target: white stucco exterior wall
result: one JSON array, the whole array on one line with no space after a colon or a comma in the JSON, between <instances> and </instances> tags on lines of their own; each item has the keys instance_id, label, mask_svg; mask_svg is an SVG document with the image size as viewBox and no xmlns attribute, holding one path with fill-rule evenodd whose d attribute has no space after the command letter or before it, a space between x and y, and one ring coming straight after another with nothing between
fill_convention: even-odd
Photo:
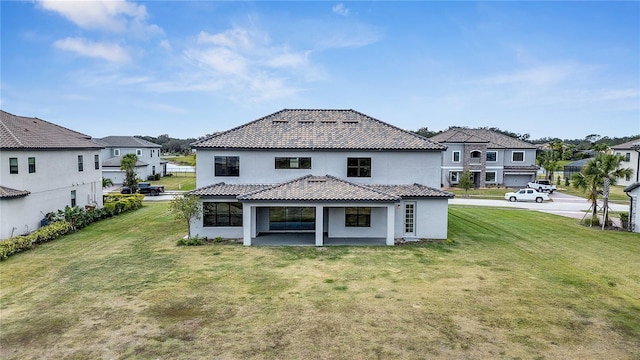
<instances>
[{"instance_id":1,"label":"white stucco exterior wall","mask_svg":"<svg viewBox=\"0 0 640 360\"><path fill-rule=\"evenodd\" d=\"M370 184L409 184L418 183L440 189L441 151L427 152L406 152L402 151L394 152L355 152L333 151L230 151L198 149L196 181L198 188L221 182L231 184L240 183L273 184L285 182L309 174L320 176L327 174L348 180L355 183ZM215 177L214 156L238 156L240 160L240 176L234 177L227 176ZM371 178L354 177L347 178L347 159L352 157L370 157L372 161ZM275 169L275 157L311 157L312 164L311 169Z\"/></svg>"},{"instance_id":2,"label":"white stucco exterior wall","mask_svg":"<svg viewBox=\"0 0 640 360\"><path fill-rule=\"evenodd\" d=\"M98 149L92 150L80 149L78 150L14 151L1 150L0 155L0 185L10 188L29 191L31 194L25 197L0 200L0 238L4 239L14 235L18 235L36 230L40 226L40 222L46 213L56 211L71 205L71 191L76 190L76 205L80 207L93 203L102 206L102 173L100 168L95 169L94 156L101 154ZM18 158L18 174L10 174L9 163L9 158ZM29 173L28 158L33 156L36 160L36 173ZM78 171L78 155L83 155L83 171Z\"/></svg>"}]
</instances>

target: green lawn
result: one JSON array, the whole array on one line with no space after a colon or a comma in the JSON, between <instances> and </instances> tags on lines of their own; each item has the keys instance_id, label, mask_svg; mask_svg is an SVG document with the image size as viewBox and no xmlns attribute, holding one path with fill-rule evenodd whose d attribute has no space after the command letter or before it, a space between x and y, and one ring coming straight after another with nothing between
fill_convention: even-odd
<instances>
[{"instance_id":1,"label":"green lawn","mask_svg":"<svg viewBox=\"0 0 640 360\"><path fill-rule=\"evenodd\" d=\"M166 156L161 157L165 160L169 161L169 162L177 165L196 166L196 154L190 154L192 155L188 155Z\"/></svg>"},{"instance_id":2,"label":"green lawn","mask_svg":"<svg viewBox=\"0 0 640 360\"><path fill-rule=\"evenodd\" d=\"M626 187L617 185L610 187L610 191L609 200L618 203L625 204L629 204L629 198L623 190ZM558 186L558 191L564 193L581 197L586 198L587 195L580 189L577 189L572 186L563 186ZM602 198L602 194L599 197L600 201Z\"/></svg>"},{"instance_id":3,"label":"green lawn","mask_svg":"<svg viewBox=\"0 0 640 360\"><path fill-rule=\"evenodd\" d=\"M196 177L195 173L180 173L173 173L172 176L166 176L161 178L157 181L149 181L153 185L162 185L165 187L165 191L170 190L182 190L187 191L196 189Z\"/></svg>"},{"instance_id":4,"label":"green lawn","mask_svg":"<svg viewBox=\"0 0 640 360\"><path fill-rule=\"evenodd\" d=\"M576 220L532 211L450 206L449 241L393 247L274 248L223 244L176 248L175 241L186 233L185 226L171 219L165 203L152 203L137 211L96 223L76 233L0 262L0 359L91 359L95 358L174 359L214 358L227 359L418 359L431 358L454 359L594 359L636 359L640 357L640 238L639 234L609 232L578 226Z\"/></svg>"}]
</instances>

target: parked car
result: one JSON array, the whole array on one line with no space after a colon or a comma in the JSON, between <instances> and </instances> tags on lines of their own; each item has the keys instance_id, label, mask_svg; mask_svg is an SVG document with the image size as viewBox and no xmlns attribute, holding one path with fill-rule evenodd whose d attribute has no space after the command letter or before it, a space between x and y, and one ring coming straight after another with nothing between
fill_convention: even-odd
<instances>
[{"instance_id":1,"label":"parked car","mask_svg":"<svg viewBox=\"0 0 640 360\"><path fill-rule=\"evenodd\" d=\"M126 186L122 186L120 189L120 193L123 194L132 194L132 190L131 188Z\"/></svg>"},{"instance_id":2,"label":"parked car","mask_svg":"<svg viewBox=\"0 0 640 360\"><path fill-rule=\"evenodd\" d=\"M138 193L143 194L148 194L154 196L158 195L160 193L164 192L164 186L156 186L152 185L148 182L141 182L137 184L138 188Z\"/></svg>"},{"instance_id":3,"label":"parked car","mask_svg":"<svg viewBox=\"0 0 640 360\"><path fill-rule=\"evenodd\" d=\"M550 193L552 193L556 190L556 186L552 184L549 180L536 180L533 182L529 182L527 185L528 189L529 188L537 189L540 192L546 191Z\"/></svg>"},{"instance_id":4,"label":"parked car","mask_svg":"<svg viewBox=\"0 0 640 360\"><path fill-rule=\"evenodd\" d=\"M535 201L538 203L551 199L549 197L546 193L538 191L534 189L528 188L526 189L522 189L516 192L509 192L505 194L504 199L512 202L519 201Z\"/></svg>"}]
</instances>

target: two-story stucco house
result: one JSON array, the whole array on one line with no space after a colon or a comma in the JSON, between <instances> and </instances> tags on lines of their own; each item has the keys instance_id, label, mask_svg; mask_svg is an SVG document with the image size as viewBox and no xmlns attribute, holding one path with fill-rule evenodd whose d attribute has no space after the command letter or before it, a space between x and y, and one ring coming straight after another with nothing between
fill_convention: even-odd
<instances>
[{"instance_id":1,"label":"two-story stucco house","mask_svg":"<svg viewBox=\"0 0 640 360\"><path fill-rule=\"evenodd\" d=\"M446 131L430 138L430 140L447 145L447 150L443 153L441 179L441 186L448 187L458 184L461 175L464 170L469 170L473 177L475 187L485 187L489 185L502 185L508 187L523 187L535 179L538 168L536 164L536 146L527 142L487 129L450 128Z\"/></svg>"},{"instance_id":2,"label":"two-story stucco house","mask_svg":"<svg viewBox=\"0 0 640 360\"><path fill-rule=\"evenodd\" d=\"M191 233L209 237L242 238L245 245L268 244L293 234L296 240L317 246L337 244L368 244L393 245L395 239L446 239L448 200L454 195L439 190L441 154L445 146L353 110L290 110L286 109L232 129L222 132L191 144L197 151L197 188L192 193L201 197L203 218L191 223Z\"/></svg>"},{"instance_id":3,"label":"two-story stucco house","mask_svg":"<svg viewBox=\"0 0 640 360\"><path fill-rule=\"evenodd\" d=\"M103 138L95 139L105 147L101 152L103 175L104 178L108 178L112 180L114 184L123 184L125 177L125 172L120 169L120 165L122 157L127 154L135 154L138 159L135 168L136 176L146 181L149 176L158 174L162 176L166 175L166 167L167 161L161 159L161 145L156 144L143 139L132 136L109 136Z\"/></svg>"},{"instance_id":4,"label":"two-story stucco house","mask_svg":"<svg viewBox=\"0 0 640 360\"><path fill-rule=\"evenodd\" d=\"M636 139L631 141L611 147L614 153L624 156L624 160L621 164L621 168L630 168L634 171L628 178L618 178L616 184L619 185L628 186L640 182L639 172L640 164L640 139Z\"/></svg>"},{"instance_id":5,"label":"two-story stucco house","mask_svg":"<svg viewBox=\"0 0 640 360\"><path fill-rule=\"evenodd\" d=\"M102 206L102 187L100 161L101 146L93 141L91 137L37 118L18 116L0 110L0 239L32 232L37 229L46 213L63 209L67 206L76 206L83 207L87 205Z\"/></svg>"}]
</instances>

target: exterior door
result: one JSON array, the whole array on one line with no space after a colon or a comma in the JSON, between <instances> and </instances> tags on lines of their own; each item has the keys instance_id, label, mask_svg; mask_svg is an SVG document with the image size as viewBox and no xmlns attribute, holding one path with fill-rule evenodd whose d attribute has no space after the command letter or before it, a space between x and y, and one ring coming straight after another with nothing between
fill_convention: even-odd
<instances>
[{"instance_id":1,"label":"exterior door","mask_svg":"<svg viewBox=\"0 0 640 360\"><path fill-rule=\"evenodd\" d=\"M415 218L416 202L404 202L404 237L416 237L415 224Z\"/></svg>"}]
</instances>

